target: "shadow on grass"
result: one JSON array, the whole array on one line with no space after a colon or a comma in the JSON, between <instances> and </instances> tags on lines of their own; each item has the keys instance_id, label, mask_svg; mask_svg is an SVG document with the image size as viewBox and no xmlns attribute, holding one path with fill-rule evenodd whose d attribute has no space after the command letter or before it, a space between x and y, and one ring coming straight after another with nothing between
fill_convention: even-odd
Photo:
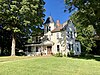
<instances>
[{"instance_id":1,"label":"shadow on grass","mask_svg":"<svg viewBox=\"0 0 100 75\"><path fill-rule=\"evenodd\" d=\"M92 60L100 61L100 56L98 55L94 55L92 56L75 56L71 58L73 58L84 59L89 60L94 59Z\"/></svg>"}]
</instances>

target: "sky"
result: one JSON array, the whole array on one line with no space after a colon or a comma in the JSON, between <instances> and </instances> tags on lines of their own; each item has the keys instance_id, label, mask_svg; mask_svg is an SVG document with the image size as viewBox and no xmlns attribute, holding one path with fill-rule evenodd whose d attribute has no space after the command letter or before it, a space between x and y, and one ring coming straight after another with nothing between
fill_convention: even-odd
<instances>
[{"instance_id":1,"label":"sky","mask_svg":"<svg viewBox=\"0 0 100 75\"><path fill-rule=\"evenodd\" d=\"M60 20L60 22L61 24L65 22L67 20L68 20L70 15L71 15L68 11L64 13L65 5L64 4L64 0L44 0L46 4L44 5L46 6L44 6L46 10L45 13L46 17L45 15L45 20L46 20L48 16L52 16L55 22L57 21L55 20Z\"/></svg>"}]
</instances>

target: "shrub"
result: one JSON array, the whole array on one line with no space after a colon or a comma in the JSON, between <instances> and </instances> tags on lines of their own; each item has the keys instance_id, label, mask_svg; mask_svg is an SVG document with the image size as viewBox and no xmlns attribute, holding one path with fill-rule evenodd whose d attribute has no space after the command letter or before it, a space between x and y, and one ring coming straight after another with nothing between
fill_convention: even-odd
<instances>
[{"instance_id":1,"label":"shrub","mask_svg":"<svg viewBox=\"0 0 100 75\"><path fill-rule=\"evenodd\" d=\"M86 52L82 52L80 56L81 57L92 58L95 56L92 54L87 54Z\"/></svg>"},{"instance_id":2,"label":"shrub","mask_svg":"<svg viewBox=\"0 0 100 75\"><path fill-rule=\"evenodd\" d=\"M22 56L26 54L23 52L16 52L17 57L18 56Z\"/></svg>"},{"instance_id":3,"label":"shrub","mask_svg":"<svg viewBox=\"0 0 100 75\"><path fill-rule=\"evenodd\" d=\"M63 54L61 53L56 53L55 56L58 57L63 57Z\"/></svg>"},{"instance_id":4,"label":"shrub","mask_svg":"<svg viewBox=\"0 0 100 75\"><path fill-rule=\"evenodd\" d=\"M80 57L84 57L86 53L87 52L82 52L80 56Z\"/></svg>"},{"instance_id":5,"label":"shrub","mask_svg":"<svg viewBox=\"0 0 100 75\"><path fill-rule=\"evenodd\" d=\"M62 55L65 57L66 57L66 54Z\"/></svg>"},{"instance_id":6,"label":"shrub","mask_svg":"<svg viewBox=\"0 0 100 75\"><path fill-rule=\"evenodd\" d=\"M69 57L73 57L74 55L74 54L73 50L70 50L67 55Z\"/></svg>"},{"instance_id":7,"label":"shrub","mask_svg":"<svg viewBox=\"0 0 100 75\"><path fill-rule=\"evenodd\" d=\"M89 58L93 58L95 56L91 54L86 54L85 57Z\"/></svg>"}]
</instances>

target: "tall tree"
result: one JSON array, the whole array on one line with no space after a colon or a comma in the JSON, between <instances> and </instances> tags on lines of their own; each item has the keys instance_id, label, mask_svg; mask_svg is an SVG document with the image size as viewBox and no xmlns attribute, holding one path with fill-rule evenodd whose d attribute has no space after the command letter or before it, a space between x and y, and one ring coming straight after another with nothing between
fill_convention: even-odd
<instances>
[{"instance_id":1,"label":"tall tree","mask_svg":"<svg viewBox=\"0 0 100 75\"><path fill-rule=\"evenodd\" d=\"M96 46L94 38L95 34L95 31L92 25L89 25L86 27L80 24L80 22L76 22L79 20L76 18L75 19L76 15L74 15L78 13L77 12L73 14L70 18L73 22L77 30L77 38L75 38L81 42L82 50L82 52L89 53L92 49L92 47Z\"/></svg>"},{"instance_id":2,"label":"tall tree","mask_svg":"<svg viewBox=\"0 0 100 75\"><path fill-rule=\"evenodd\" d=\"M11 56L15 56L15 50L16 42L16 38L17 34L26 34L28 36L32 33L39 33L35 31L39 26L40 28L43 22L43 18L45 15L43 14L44 10L43 5L44 7L45 2L42 0L0 0L0 24L1 24L3 29L10 31L11 31L12 41L11 52Z\"/></svg>"},{"instance_id":3,"label":"tall tree","mask_svg":"<svg viewBox=\"0 0 100 75\"><path fill-rule=\"evenodd\" d=\"M76 9L78 11L76 15L75 13L76 17L74 17L78 19L78 22L82 23L80 24L86 26L90 25L94 25L93 26L96 31L97 35L99 35L100 37L100 0L64 0L66 4L66 7L70 12Z\"/></svg>"}]
</instances>

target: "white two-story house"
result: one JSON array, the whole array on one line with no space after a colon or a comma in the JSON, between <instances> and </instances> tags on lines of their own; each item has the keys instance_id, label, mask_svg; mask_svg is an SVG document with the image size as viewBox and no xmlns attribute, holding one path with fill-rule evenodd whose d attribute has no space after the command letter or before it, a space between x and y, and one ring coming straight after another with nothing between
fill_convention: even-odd
<instances>
[{"instance_id":1,"label":"white two-story house","mask_svg":"<svg viewBox=\"0 0 100 75\"><path fill-rule=\"evenodd\" d=\"M25 45L27 48L26 53L29 54L31 53L31 55L38 55L42 53L46 55L55 54L59 52L63 54L66 54L67 55L70 50L73 50L74 54L75 55L79 55L81 53L81 49L80 42L78 41L76 41L77 33L76 34L76 29L71 20L66 21L66 22L61 25L59 20L57 20L56 24L51 16L49 16L44 24L44 35L40 36L33 37L34 39L32 40L36 43L27 44ZM37 41L39 42L37 42L35 41Z\"/></svg>"}]
</instances>

